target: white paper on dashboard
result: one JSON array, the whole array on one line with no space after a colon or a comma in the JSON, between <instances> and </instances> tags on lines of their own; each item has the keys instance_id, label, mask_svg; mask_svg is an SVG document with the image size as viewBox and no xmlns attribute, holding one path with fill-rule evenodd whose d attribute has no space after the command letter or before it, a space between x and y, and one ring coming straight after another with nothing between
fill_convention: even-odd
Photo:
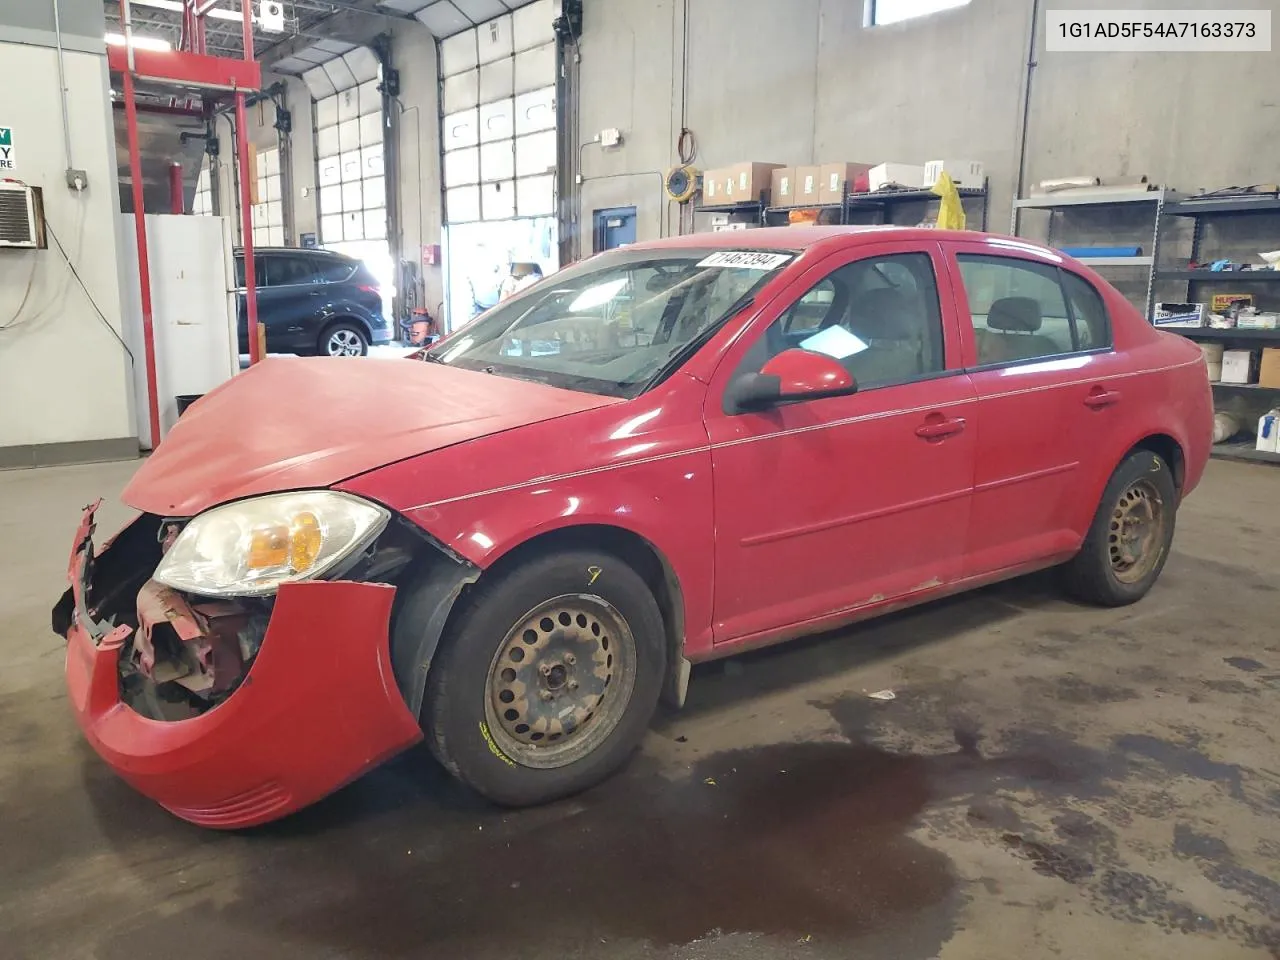
<instances>
[{"instance_id":1,"label":"white paper on dashboard","mask_svg":"<svg viewBox=\"0 0 1280 960\"><path fill-rule=\"evenodd\" d=\"M841 326L831 326L815 334L800 342L799 346L804 349L823 354L838 360L857 354L868 349L868 344Z\"/></svg>"}]
</instances>

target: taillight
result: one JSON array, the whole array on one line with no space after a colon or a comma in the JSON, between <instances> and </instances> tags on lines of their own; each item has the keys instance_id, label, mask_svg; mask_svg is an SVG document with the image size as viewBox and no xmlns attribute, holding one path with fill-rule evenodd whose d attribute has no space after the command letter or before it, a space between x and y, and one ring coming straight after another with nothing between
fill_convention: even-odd
<instances>
[{"instance_id":1,"label":"taillight","mask_svg":"<svg viewBox=\"0 0 1280 960\"><path fill-rule=\"evenodd\" d=\"M380 287L372 284L362 284L357 288L363 292L372 294L377 296L381 296L381 292Z\"/></svg>"}]
</instances>

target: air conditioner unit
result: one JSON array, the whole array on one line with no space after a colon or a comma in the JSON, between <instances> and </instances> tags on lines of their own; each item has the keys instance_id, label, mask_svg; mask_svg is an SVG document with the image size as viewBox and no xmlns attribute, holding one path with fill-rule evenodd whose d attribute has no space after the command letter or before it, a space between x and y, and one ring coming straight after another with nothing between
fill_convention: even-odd
<instances>
[{"instance_id":1,"label":"air conditioner unit","mask_svg":"<svg viewBox=\"0 0 1280 960\"><path fill-rule=\"evenodd\" d=\"M43 249L46 245L42 197L40 189L12 181L0 181L0 248Z\"/></svg>"},{"instance_id":2,"label":"air conditioner unit","mask_svg":"<svg viewBox=\"0 0 1280 960\"><path fill-rule=\"evenodd\" d=\"M282 32L284 28L284 13L283 4L277 0L263 0L259 4L257 21L260 28L266 32Z\"/></svg>"}]
</instances>

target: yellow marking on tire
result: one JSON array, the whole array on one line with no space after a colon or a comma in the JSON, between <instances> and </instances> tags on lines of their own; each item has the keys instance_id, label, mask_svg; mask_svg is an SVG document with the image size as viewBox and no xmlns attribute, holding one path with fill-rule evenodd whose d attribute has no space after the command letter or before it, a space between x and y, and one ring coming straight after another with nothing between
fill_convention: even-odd
<instances>
[{"instance_id":1,"label":"yellow marking on tire","mask_svg":"<svg viewBox=\"0 0 1280 960\"><path fill-rule=\"evenodd\" d=\"M598 566L591 566L586 569L590 577L588 582L588 586L592 586L602 573L602 569Z\"/></svg>"},{"instance_id":2,"label":"yellow marking on tire","mask_svg":"<svg viewBox=\"0 0 1280 960\"><path fill-rule=\"evenodd\" d=\"M516 766L515 761L504 754L494 741L492 737L489 729L484 721L479 721L479 727L480 731L490 751L499 759L510 766Z\"/></svg>"}]
</instances>

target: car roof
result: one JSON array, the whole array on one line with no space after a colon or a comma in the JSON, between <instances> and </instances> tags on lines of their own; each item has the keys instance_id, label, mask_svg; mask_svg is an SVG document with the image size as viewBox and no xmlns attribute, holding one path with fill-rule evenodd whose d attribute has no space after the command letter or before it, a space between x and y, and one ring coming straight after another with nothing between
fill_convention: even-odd
<instances>
[{"instance_id":1,"label":"car roof","mask_svg":"<svg viewBox=\"0 0 1280 960\"><path fill-rule=\"evenodd\" d=\"M801 250L823 243L843 240L842 246L889 241L930 241L949 240L974 241L997 235L973 231L942 230L931 228L884 225L814 226L806 225L756 228L741 230L686 234L628 245L627 250L698 248L702 249ZM1062 254L1029 241L1017 240L1020 246L1061 258Z\"/></svg>"},{"instance_id":2,"label":"car roof","mask_svg":"<svg viewBox=\"0 0 1280 960\"><path fill-rule=\"evenodd\" d=\"M314 256L358 263L357 259L338 252L319 248L307 248L280 246L254 246L254 252L255 256L259 254L280 254ZM242 256L244 252L243 247L237 247L234 251L235 255Z\"/></svg>"}]
</instances>

